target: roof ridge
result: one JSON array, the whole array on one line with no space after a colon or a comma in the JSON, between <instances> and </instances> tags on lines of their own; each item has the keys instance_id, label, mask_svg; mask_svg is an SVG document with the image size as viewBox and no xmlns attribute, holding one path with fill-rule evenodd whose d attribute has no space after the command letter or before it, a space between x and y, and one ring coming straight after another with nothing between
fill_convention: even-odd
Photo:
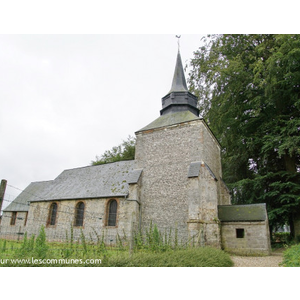
<instances>
[{"instance_id":1,"label":"roof ridge","mask_svg":"<svg viewBox=\"0 0 300 300\"><path fill-rule=\"evenodd\" d=\"M67 169L65 169L61 172L68 171L82 169L95 167L99 167L101 166L113 164L118 163L128 162L131 161L136 161L134 160L120 160L122 161L111 162L95 165L86 166L80 167L71 168Z\"/></svg>"}]
</instances>

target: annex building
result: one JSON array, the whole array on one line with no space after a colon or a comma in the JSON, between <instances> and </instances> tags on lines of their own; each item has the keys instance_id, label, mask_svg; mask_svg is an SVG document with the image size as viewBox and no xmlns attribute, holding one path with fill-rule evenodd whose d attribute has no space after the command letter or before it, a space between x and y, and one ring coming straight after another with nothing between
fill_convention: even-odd
<instances>
[{"instance_id":1,"label":"annex building","mask_svg":"<svg viewBox=\"0 0 300 300\"><path fill-rule=\"evenodd\" d=\"M26 231L28 235L38 234L40 227L44 224L48 240L63 241L72 224L75 240L79 238L81 231L88 237L95 240L104 235L106 243L115 244L118 237L126 237L129 241L136 230L145 230L155 223L161 232L177 232L179 241L201 246L211 246L242 254L270 254L270 242L268 220L265 204L245 205L231 205L230 194L222 178L221 157L221 146L204 120L200 118L197 106L197 97L188 91L180 54L178 51L171 89L162 99L162 107L159 117L151 123L136 131L136 151L134 160L66 170L53 180L49 181L33 182L3 211L0 233L1 238L20 238Z\"/></svg>"}]
</instances>

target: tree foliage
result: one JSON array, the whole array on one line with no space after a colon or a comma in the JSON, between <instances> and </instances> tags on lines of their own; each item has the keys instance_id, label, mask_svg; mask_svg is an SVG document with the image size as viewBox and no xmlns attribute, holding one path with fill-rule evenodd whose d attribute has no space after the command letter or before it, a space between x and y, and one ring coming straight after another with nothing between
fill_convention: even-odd
<instances>
[{"instance_id":1,"label":"tree foliage","mask_svg":"<svg viewBox=\"0 0 300 300\"><path fill-rule=\"evenodd\" d=\"M273 227L289 221L293 231L293 216L299 212L300 202L300 95L300 35L276 35L272 34L238 35L230 35L210 35L204 38L204 45L195 52L191 64L191 69L189 79L190 88L199 98L200 111L223 146L223 176L231 189L234 203L249 203L266 202L268 210L270 223Z\"/></svg>"},{"instance_id":2,"label":"tree foliage","mask_svg":"<svg viewBox=\"0 0 300 300\"><path fill-rule=\"evenodd\" d=\"M127 139L122 142L122 144L115 146L110 150L106 150L100 157L96 156L96 160L91 162L92 165L97 165L127 160L133 160L135 157L135 143L136 139L133 137L129 136Z\"/></svg>"}]
</instances>

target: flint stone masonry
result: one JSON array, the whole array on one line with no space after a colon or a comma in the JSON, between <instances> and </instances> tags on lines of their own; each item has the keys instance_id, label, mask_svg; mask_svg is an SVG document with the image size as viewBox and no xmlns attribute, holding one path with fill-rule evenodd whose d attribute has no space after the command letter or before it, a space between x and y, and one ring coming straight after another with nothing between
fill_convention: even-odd
<instances>
[{"instance_id":1,"label":"flint stone masonry","mask_svg":"<svg viewBox=\"0 0 300 300\"><path fill-rule=\"evenodd\" d=\"M4 211L2 217L2 219L0 229L0 236L1 238L14 239L22 239L27 227L28 221L27 212L25 211L18 211L16 217L15 225L11 225L12 212L10 211Z\"/></svg>"},{"instance_id":2,"label":"flint stone masonry","mask_svg":"<svg viewBox=\"0 0 300 300\"><path fill-rule=\"evenodd\" d=\"M136 165L143 170L143 182L140 189L142 226L146 229L152 221L161 229L178 228L178 235L183 238L191 237L199 233L199 226L190 225L189 220L195 220L208 222L205 226L201 243L219 245L220 241L219 231L217 223L217 207L219 203L220 185L211 175L205 164L201 164L198 177L188 178L188 171L192 162L199 161L205 161L215 175L220 177L222 173L220 159L220 147L213 135L209 132L203 120L199 119L190 121L158 128L137 132L136 153ZM208 233L210 230L214 234Z\"/></svg>"}]
</instances>

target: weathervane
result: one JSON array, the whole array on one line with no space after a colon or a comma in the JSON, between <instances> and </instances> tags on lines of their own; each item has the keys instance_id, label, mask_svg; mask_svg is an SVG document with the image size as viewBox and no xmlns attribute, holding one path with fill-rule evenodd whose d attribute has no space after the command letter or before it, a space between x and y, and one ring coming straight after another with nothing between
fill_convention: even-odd
<instances>
[{"instance_id":1,"label":"weathervane","mask_svg":"<svg viewBox=\"0 0 300 300\"><path fill-rule=\"evenodd\" d=\"M180 40L179 40L181 36L182 35L176 35L176 38L178 38L178 52L180 48Z\"/></svg>"}]
</instances>

